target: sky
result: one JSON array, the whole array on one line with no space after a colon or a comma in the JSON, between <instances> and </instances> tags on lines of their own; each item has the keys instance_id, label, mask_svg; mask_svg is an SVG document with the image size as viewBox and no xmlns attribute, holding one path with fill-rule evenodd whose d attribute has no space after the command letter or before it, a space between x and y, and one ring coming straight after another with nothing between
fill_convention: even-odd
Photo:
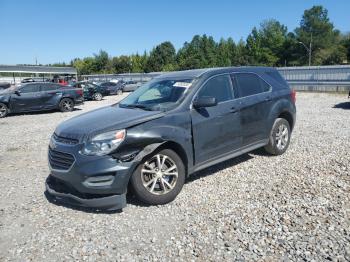
<instances>
[{"instance_id":1,"label":"sky","mask_svg":"<svg viewBox=\"0 0 350 262\"><path fill-rule=\"evenodd\" d=\"M171 41L178 50L186 41L190 41L195 34L205 34L213 36L215 40L231 37L236 41L245 40L254 26L258 26L263 20L272 18L276 19L293 31L299 24L304 10L310 8L314 5L322 5L328 9L330 19L336 28L343 32L350 32L350 0L322 0L317 1L299 0L288 1L284 0L263 0L238 1L220 0L213 1L167 0L128 1L108 0L6 0L0 0L0 64L35 64L36 59L40 64L48 64L58 62L69 62L74 58L81 58L90 56L102 49L112 56L127 55L137 52L141 54L145 51L149 51L156 45L164 41Z\"/></svg>"}]
</instances>

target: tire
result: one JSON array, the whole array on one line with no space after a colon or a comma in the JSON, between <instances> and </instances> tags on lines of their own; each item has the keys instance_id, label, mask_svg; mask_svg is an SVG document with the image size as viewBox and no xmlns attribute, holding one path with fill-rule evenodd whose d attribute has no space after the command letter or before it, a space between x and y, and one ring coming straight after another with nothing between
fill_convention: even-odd
<instances>
[{"instance_id":1,"label":"tire","mask_svg":"<svg viewBox=\"0 0 350 262\"><path fill-rule=\"evenodd\" d=\"M59 108L61 112L70 112L74 110L74 101L72 99L68 98L64 98L60 101L59 106Z\"/></svg>"},{"instance_id":2,"label":"tire","mask_svg":"<svg viewBox=\"0 0 350 262\"><path fill-rule=\"evenodd\" d=\"M123 91L120 89L118 89L116 94L118 95L122 95Z\"/></svg>"},{"instance_id":3,"label":"tire","mask_svg":"<svg viewBox=\"0 0 350 262\"><path fill-rule=\"evenodd\" d=\"M277 118L275 121L271 131L268 144L263 148L269 153L273 155L280 155L284 153L287 149L289 145L290 141L291 133L289 122L286 119L282 118Z\"/></svg>"},{"instance_id":4,"label":"tire","mask_svg":"<svg viewBox=\"0 0 350 262\"><path fill-rule=\"evenodd\" d=\"M0 103L0 118L6 117L8 115L9 111L7 105L3 103Z\"/></svg>"},{"instance_id":5,"label":"tire","mask_svg":"<svg viewBox=\"0 0 350 262\"><path fill-rule=\"evenodd\" d=\"M101 101L103 97L101 93L98 92L93 95L93 99L97 101Z\"/></svg>"},{"instance_id":6,"label":"tire","mask_svg":"<svg viewBox=\"0 0 350 262\"><path fill-rule=\"evenodd\" d=\"M147 204L154 205L161 205L166 204L174 200L181 190L185 181L185 167L180 157L173 151L168 149L165 149L150 155L145 158L131 176L131 185L134 193L139 200ZM155 171L159 168L158 161L158 156L160 157L159 162L161 163L161 169L163 172ZM162 168L165 165L169 175L164 174L164 168Z\"/></svg>"}]
</instances>

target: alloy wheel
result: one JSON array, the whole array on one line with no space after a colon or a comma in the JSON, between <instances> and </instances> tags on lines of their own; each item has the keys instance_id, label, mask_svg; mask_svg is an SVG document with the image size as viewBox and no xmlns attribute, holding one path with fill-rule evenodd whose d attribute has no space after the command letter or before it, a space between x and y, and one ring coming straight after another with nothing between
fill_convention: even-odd
<instances>
[{"instance_id":1,"label":"alloy wheel","mask_svg":"<svg viewBox=\"0 0 350 262\"><path fill-rule=\"evenodd\" d=\"M73 107L73 102L69 100L65 100L64 102L63 100L63 108L67 111L71 111Z\"/></svg>"},{"instance_id":2,"label":"alloy wheel","mask_svg":"<svg viewBox=\"0 0 350 262\"><path fill-rule=\"evenodd\" d=\"M279 150L284 150L288 143L289 135L288 127L286 125L282 124L278 127L278 129L276 133L276 145Z\"/></svg>"},{"instance_id":3,"label":"alloy wheel","mask_svg":"<svg viewBox=\"0 0 350 262\"><path fill-rule=\"evenodd\" d=\"M98 93L96 94L95 95L95 100L99 101L102 100L102 95Z\"/></svg>"},{"instance_id":4,"label":"alloy wheel","mask_svg":"<svg viewBox=\"0 0 350 262\"><path fill-rule=\"evenodd\" d=\"M6 115L7 111L7 110L6 106L1 104L0 107L0 117L4 117Z\"/></svg>"},{"instance_id":5,"label":"alloy wheel","mask_svg":"<svg viewBox=\"0 0 350 262\"><path fill-rule=\"evenodd\" d=\"M161 154L157 154L149 160L144 163L141 170L141 178L143 186L151 193L157 195L163 195L168 193L173 190L177 182L178 174L178 169L175 163L175 161L168 156Z\"/></svg>"}]
</instances>

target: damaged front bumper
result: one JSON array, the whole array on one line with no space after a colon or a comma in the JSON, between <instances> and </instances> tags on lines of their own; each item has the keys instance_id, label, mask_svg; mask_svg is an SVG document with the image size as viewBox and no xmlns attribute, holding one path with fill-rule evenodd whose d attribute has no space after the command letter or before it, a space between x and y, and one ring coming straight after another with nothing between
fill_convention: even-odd
<instances>
[{"instance_id":1,"label":"damaged front bumper","mask_svg":"<svg viewBox=\"0 0 350 262\"><path fill-rule=\"evenodd\" d=\"M72 187L64 182L50 175L46 180L45 184L47 193L52 197L59 202L68 204L74 206L84 207L102 210L110 211L119 210L123 209L126 205L126 194L115 195L111 194L107 195L101 195L81 193L77 191Z\"/></svg>"}]
</instances>

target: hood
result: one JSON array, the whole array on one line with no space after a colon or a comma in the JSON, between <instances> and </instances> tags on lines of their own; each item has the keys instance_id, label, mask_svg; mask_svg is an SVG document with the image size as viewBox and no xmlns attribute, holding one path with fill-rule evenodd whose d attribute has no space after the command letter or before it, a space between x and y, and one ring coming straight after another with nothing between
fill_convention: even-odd
<instances>
[{"instance_id":1,"label":"hood","mask_svg":"<svg viewBox=\"0 0 350 262\"><path fill-rule=\"evenodd\" d=\"M117 105L105 107L89 112L77 116L65 121L58 126L55 131L56 135L63 137L80 140L81 141L92 137L100 133L119 129L123 129L143 123L164 116L164 112L156 111L146 111L141 109L121 108Z\"/></svg>"}]
</instances>

